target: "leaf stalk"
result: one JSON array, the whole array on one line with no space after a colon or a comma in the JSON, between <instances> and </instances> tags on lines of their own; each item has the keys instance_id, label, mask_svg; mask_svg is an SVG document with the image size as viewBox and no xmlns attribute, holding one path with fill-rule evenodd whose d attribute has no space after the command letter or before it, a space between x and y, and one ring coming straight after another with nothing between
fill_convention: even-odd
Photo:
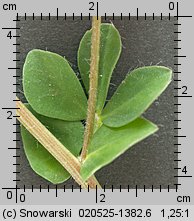
<instances>
[{"instance_id":1,"label":"leaf stalk","mask_svg":"<svg viewBox=\"0 0 194 221\"><path fill-rule=\"evenodd\" d=\"M88 108L87 113L86 126L84 135L84 139L83 146L81 154L81 162L83 162L87 155L88 147L89 145L94 132L95 122L95 114L97 98L98 81L99 63L100 43L100 33L101 17L99 17L93 16L92 23L92 31L91 48L91 52L90 73L90 80L89 91Z\"/></svg>"}]
</instances>

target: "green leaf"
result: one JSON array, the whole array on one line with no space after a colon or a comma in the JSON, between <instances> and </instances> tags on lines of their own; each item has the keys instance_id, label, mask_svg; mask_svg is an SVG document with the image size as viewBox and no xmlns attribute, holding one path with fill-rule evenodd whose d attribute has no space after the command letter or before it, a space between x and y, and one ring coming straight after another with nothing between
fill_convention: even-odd
<instances>
[{"instance_id":1,"label":"green leaf","mask_svg":"<svg viewBox=\"0 0 194 221\"><path fill-rule=\"evenodd\" d=\"M119 33L115 27L111 24L101 24L100 50L99 67L98 90L97 105L96 110L98 114L100 114L104 106L106 99L111 76L117 62L119 58L121 50L121 39ZM91 47L91 34L92 34L91 30L90 30L85 33L85 34L81 40L78 52L78 64L82 79L84 84L87 91L89 90L89 75L90 69Z\"/></svg>"},{"instance_id":2,"label":"green leaf","mask_svg":"<svg viewBox=\"0 0 194 221\"><path fill-rule=\"evenodd\" d=\"M74 121L81 120L86 118L87 104L87 100L82 87L80 83L72 69L66 59L54 53L49 52L40 50L32 50L27 55L23 70L23 81L24 93L29 103L36 112L42 115L49 117L70 121Z\"/></svg>"},{"instance_id":3,"label":"green leaf","mask_svg":"<svg viewBox=\"0 0 194 221\"><path fill-rule=\"evenodd\" d=\"M33 170L39 175L54 184L62 183L70 177L70 175L58 161L38 142L22 125L21 128L21 132L25 153L30 164ZM25 106L31 111L33 115L43 123L47 128L64 146L70 150L70 152L76 156L78 156L82 147L83 139L84 128L81 122L69 122L57 119L54 119L39 115L29 105Z\"/></svg>"},{"instance_id":4,"label":"green leaf","mask_svg":"<svg viewBox=\"0 0 194 221\"><path fill-rule=\"evenodd\" d=\"M119 127L127 124L135 119L141 115L152 103L165 89L171 81L172 74L171 70L165 67L154 66L139 68L131 72L122 83L104 109L101 118L104 124L111 127Z\"/></svg>"},{"instance_id":5,"label":"green leaf","mask_svg":"<svg viewBox=\"0 0 194 221\"><path fill-rule=\"evenodd\" d=\"M110 128L104 125L95 133L93 138L89 147L89 152L86 159L83 163L81 170L81 174L84 180L86 180L99 169L111 162L125 151L136 143L142 140L152 134L157 130L157 126L147 120L141 118L137 118L136 120L122 127L118 128Z\"/></svg>"}]
</instances>

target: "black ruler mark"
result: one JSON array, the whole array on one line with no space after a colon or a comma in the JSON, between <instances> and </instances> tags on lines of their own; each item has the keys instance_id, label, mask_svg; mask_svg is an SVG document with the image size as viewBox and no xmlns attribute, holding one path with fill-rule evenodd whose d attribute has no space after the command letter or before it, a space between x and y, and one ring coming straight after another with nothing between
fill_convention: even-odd
<instances>
[{"instance_id":1,"label":"black ruler mark","mask_svg":"<svg viewBox=\"0 0 194 221\"><path fill-rule=\"evenodd\" d=\"M16 17L17 18L12 21L20 21L19 18L19 14L17 12Z\"/></svg>"},{"instance_id":2,"label":"black ruler mark","mask_svg":"<svg viewBox=\"0 0 194 221\"><path fill-rule=\"evenodd\" d=\"M58 197L58 188L56 184L55 189L55 196Z\"/></svg>"},{"instance_id":3,"label":"black ruler mark","mask_svg":"<svg viewBox=\"0 0 194 221\"><path fill-rule=\"evenodd\" d=\"M1 29L5 30L10 30L21 29L16 27L13 28L8 27L4 28Z\"/></svg>"},{"instance_id":4,"label":"black ruler mark","mask_svg":"<svg viewBox=\"0 0 194 221\"><path fill-rule=\"evenodd\" d=\"M139 9L137 7L137 15L136 16L138 21L139 13Z\"/></svg>"},{"instance_id":5,"label":"black ruler mark","mask_svg":"<svg viewBox=\"0 0 194 221\"><path fill-rule=\"evenodd\" d=\"M98 21L99 13L99 5L97 1L97 19Z\"/></svg>"}]
</instances>

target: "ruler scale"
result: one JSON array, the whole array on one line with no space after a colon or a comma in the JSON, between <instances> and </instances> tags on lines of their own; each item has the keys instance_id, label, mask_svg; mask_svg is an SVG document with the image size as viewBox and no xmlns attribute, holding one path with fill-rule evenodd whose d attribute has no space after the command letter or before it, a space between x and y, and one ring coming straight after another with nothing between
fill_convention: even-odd
<instances>
[{"instance_id":1,"label":"ruler scale","mask_svg":"<svg viewBox=\"0 0 194 221\"><path fill-rule=\"evenodd\" d=\"M194 164L192 160L193 152L192 122L193 114L193 84L194 78L192 74L192 39L194 34L192 29L193 17L191 9L193 5L192 1L185 2L179 1L165 1L158 3L149 0L146 5L140 1L129 3L122 1L118 3L95 1L83 1L83 5L77 6L76 1L59 3L56 1L47 5L39 5L38 1L34 1L34 5L30 7L22 0L14 3L9 3L4 0L1 4L1 43L3 49L1 53L2 67L1 94L1 122L2 152L0 159L2 179L0 204L2 220L10 217L22 220L26 218L25 214L20 211L21 207L27 210L58 210L63 211L62 217L66 217L70 220L82 220L89 218L112 220L126 220L127 218L139 220L169 220L173 219L180 220L194 220L194 208L193 203L194 191L192 187L193 183ZM133 177L137 182L125 179L124 183L118 178L119 182L113 177L109 183L104 174L98 173L102 181L102 190L81 189L76 183L71 180L66 183L58 185L53 185L35 176L27 164L22 148L19 123L16 119L15 108L16 95L24 101L22 86L22 68L25 56L26 48L33 49L33 45L45 47L44 42L28 42L27 37L32 33L32 29L36 31L34 39L38 36L44 37L46 42L51 41L40 30L48 31L52 36L51 30L59 30L63 23L78 29L74 36L73 31L66 31L74 37L77 33L79 37L76 43L67 38L73 46L74 53L68 52L72 66L76 70L75 50L84 30L91 26L91 19L92 15L102 16L103 22L111 22L118 27L123 38L123 50L129 47L125 38L134 38L140 45L142 40L140 27L158 31L157 28L166 27L163 31L168 34L165 49L171 54L169 63L173 71L173 81L170 86L171 98L170 113L166 113L172 118L169 123L171 131L168 138L169 146L165 146L165 141L161 141L158 145L164 145L165 151L170 151L170 158L166 160L167 164L162 166L161 176L167 174L168 178L162 177L160 183L160 174L154 174L149 177ZM132 64L140 66L147 65L148 59L143 62L140 56L132 58L138 60ZM128 24L135 29L125 37L122 25L126 28ZM134 147L131 153L134 157L139 154L140 148ZM156 100L155 106L148 114L151 118L158 105ZM48 50L53 49L57 41L53 40ZM113 75L113 83L122 81ZM165 65L165 57L159 62ZM64 220L57 214L56 220ZM124 66L124 75L129 70ZM104 171L111 171L114 165ZM58 36L59 46L62 38ZM145 175L151 174L145 169ZM30 218L36 217L34 212ZM142 152L147 160L147 154ZM136 47L130 46L132 51ZM143 28L141 33L146 33ZM112 85L111 90L116 90ZM129 65L128 68L136 68ZM157 166L157 160L155 160L155 166ZM161 44L166 41L161 40ZM118 70L122 69L119 65ZM149 180L153 180L152 184ZM130 160L130 153L128 154Z\"/></svg>"}]
</instances>

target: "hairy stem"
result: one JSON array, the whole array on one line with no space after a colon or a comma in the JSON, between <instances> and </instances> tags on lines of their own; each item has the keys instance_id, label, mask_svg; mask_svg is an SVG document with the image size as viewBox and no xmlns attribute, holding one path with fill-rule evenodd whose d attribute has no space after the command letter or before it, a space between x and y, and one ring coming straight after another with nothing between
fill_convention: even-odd
<instances>
[{"instance_id":1,"label":"hairy stem","mask_svg":"<svg viewBox=\"0 0 194 221\"><path fill-rule=\"evenodd\" d=\"M24 127L47 149L51 155L52 154L59 162L71 175L78 184L83 188L87 188L89 184L90 189L91 188L96 188L96 185L99 189L101 187L93 175L87 182L83 181L83 180L80 174L81 163L80 162L70 151L61 144L59 140L58 141L49 130L30 112L24 105L21 101L17 101L16 104L17 109L16 112L17 118ZM18 98L15 100L19 100Z\"/></svg>"},{"instance_id":2,"label":"hairy stem","mask_svg":"<svg viewBox=\"0 0 194 221\"><path fill-rule=\"evenodd\" d=\"M84 140L83 147L81 155L81 161L83 161L86 157L89 143L90 143L94 131L95 113L97 97L98 79L99 60L100 40L100 33L101 17L98 17L98 19L95 15L92 20L92 30L91 49L91 53L90 72L90 83L89 92L88 107L86 125L84 136Z\"/></svg>"}]
</instances>

